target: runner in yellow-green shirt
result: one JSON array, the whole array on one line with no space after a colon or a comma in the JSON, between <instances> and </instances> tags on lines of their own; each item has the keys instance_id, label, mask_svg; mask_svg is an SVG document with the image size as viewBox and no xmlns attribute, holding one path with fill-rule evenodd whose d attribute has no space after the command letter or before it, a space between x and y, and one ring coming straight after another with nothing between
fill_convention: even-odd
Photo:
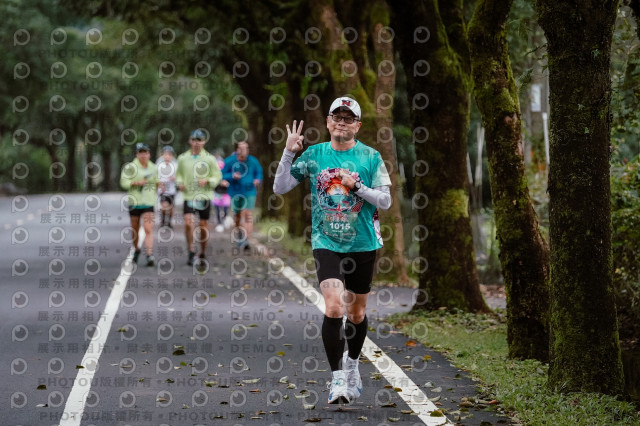
<instances>
[{"instance_id":1,"label":"runner in yellow-green shirt","mask_svg":"<svg viewBox=\"0 0 640 426\"><path fill-rule=\"evenodd\" d=\"M133 262L137 263L140 253L138 246L140 222L142 219L142 225L145 232L144 242L147 266L154 266L155 260L153 253L153 239L154 207L156 199L157 177L157 169L155 165L150 159L150 151L148 145L139 142L136 146L136 159L124 166L121 173L120 182L122 188L128 190L128 201L130 220L133 233L133 245L134 249Z\"/></svg>"},{"instance_id":2,"label":"runner in yellow-green shirt","mask_svg":"<svg viewBox=\"0 0 640 426\"><path fill-rule=\"evenodd\" d=\"M176 184L183 193L184 199L184 208L185 232L188 249L188 265L193 265L196 254L195 240L201 243L197 266L202 269L205 265L205 253L209 238L208 222L210 215L211 202L213 195L213 189L220 183L222 176L216 158L205 150L206 136L202 130L196 129L190 135L190 149L179 156L177 169ZM199 224L197 230L195 226L195 214L199 215Z\"/></svg>"}]
</instances>

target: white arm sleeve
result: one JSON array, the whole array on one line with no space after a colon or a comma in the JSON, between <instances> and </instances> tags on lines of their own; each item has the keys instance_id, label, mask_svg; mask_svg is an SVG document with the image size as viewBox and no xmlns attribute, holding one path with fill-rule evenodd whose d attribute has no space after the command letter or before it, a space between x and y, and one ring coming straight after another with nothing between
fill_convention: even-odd
<instances>
[{"instance_id":1,"label":"white arm sleeve","mask_svg":"<svg viewBox=\"0 0 640 426\"><path fill-rule=\"evenodd\" d=\"M276 175L274 180L273 189L274 193L279 194L283 194L289 191L298 185L300 182L293 177L290 172L295 153L285 149L277 169Z\"/></svg>"},{"instance_id":2,"label":"white arm sleeve","mask_svg":"<svg viewBox=\"0 0 640 426\"><path fill-rule=\"evenodd\" d=\"M373 188L369 188L363 185L362 185L356 194L366 201L372 204L381 209L386 210L391 206L390 186L380 186Z\"/></svg>"}]
</instances>

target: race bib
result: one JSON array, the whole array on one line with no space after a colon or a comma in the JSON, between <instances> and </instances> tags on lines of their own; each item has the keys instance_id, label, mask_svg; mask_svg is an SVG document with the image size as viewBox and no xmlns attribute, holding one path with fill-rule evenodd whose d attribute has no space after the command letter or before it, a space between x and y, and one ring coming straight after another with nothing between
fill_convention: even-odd
<instances>
[{"instance_id":1,"label":"race bib","mask_svg":"<svg viewBox=\"0 0 640 426\"><path fill-rule=\"evenodd\" d=\"M338 241L352 241L356 235L356 224L358 213L356 212L324 212L323 229L324 234Z\"/></svg>"}]
</instances>

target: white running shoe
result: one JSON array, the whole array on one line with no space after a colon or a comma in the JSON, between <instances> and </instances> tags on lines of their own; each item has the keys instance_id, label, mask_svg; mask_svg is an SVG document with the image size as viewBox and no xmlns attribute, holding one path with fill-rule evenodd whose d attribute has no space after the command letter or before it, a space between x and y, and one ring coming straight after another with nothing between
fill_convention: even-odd
<instances>
[{"instance_id":1,"label":"white running shoe","mask_svg":"<svg viewBox=\"0 0 640 426\"><path fill-rule=\"evenodd\" d=\"M348 351L345 351L343 356L342 365L343 370L346 372L347 390L349 397L350 402L352 402L356 399L360 397L362 392L362 380L360 375L358 366L359 360L357 359L351 359L348 355Z\"/></svg>"},{"instance_id":2,"label":"white running shoe","mask_svg":"<svg viewBox=\"0 0 640 426\"><path fill-rule=\"evenodd\" d=\"M348 394L346 378L346 372L343 370L332 371L332 378L331 383L328 384L329 391L328 404L350 404L350 399Z\"/></svg>"},{"instance_id":3,"label":"white running shoe","mask_svg":"<svg viewBox=\"0 0 640 426\"><path fill-rule=\"evenodd\" d=\"M224 218L223 222L225 229L229 229L235 226L235 222L233 218L229 215Z\"/></svg>"},{"instance_id":4,"label":"white running shoe","mask_svg":"<svg viewBox=\"0 0 640 426\"><path fill-rule=\"evenodd\" d=\"M219 233L220 233L224 231L224 226L222 224L218 224L217 226L216 224L215 231Z\"/></svg>"}]
</instances>

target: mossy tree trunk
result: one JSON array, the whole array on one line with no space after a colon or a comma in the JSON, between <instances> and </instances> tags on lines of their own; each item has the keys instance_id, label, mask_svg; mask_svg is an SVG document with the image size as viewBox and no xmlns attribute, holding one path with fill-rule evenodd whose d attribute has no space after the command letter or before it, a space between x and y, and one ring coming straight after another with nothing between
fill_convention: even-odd
<instances>
[{"instance_id":1,"label":"mossy tree trunk","mask_svg":"<svg viewBox=\"0 0 640 426\"><path fill-rule=\"evenodd\" d=\"M246 112L246 120L251 120L246 125L249 134L250 144L251 154L259 158L264 173L262 187L258 190L263 193L260 199L261 217L276 217L281 213L269 208L269 199L273 192L273 181L274 177L270 175L271 162L280 160L275 148L270 142L269 133L274 125L277 112L272 108L271 101L272 91L269 86L271 82L269 64L261 58L253 56L249 49L236 48L233 52L221 57L221 65L231 74L238 63L246 63L249 71L246 75L234 78L235 83L241 88L243 93L252 104ZM240 143L242 132L232 134L232 140ZM251 24L253 20L247 19L247 25ZM235 146L229 148L235 151ZM253 19L253 15L247 14ZM258 27L255 22L254 28Z\"/></svg>"},{"instance_id":2,"label":"mossy tree trunk","mask_svg":"<svg viewBox=\"0 0 640 426\"><path fill-rule=\"evenodd\" d=\"M310 109L305 107L304 97L308 93L303 93L300 79L292 78L289 83L291 94L291 99L288 103L289 107L286 110L287 117L282 117L281 122L291 124L294 118L297 117L303 112L304 129L305 139L304 144L312 144L321 141L326 129L324 121L324 116L319 108ZM310 190L308 182L306 181L301 184L285 195L287 201L285 209L287 213L288 231L291 236L305 236L309 238L308 242L310 245L310 233L308 228L311 224L311 213ZM306 59L302 58L297 60L294 58L293 62L306 63ZM284 149L284 140L277 150Z\"/></svg>"},{"instance_id":3,"label":"mossy tree trunk","mask_svg":"<svg viewBox=\"0 0 640 426\"><path fill-rule=\"evenodd\" d=\"M510 358L534 358L544 362L548 361L549 350L548 329L548 284L549 254L548 247L540 233L536 214L531 201L526 179L522 143L522 123L517 91L510 63L506 34L506 25L512 0L479 0L469 27L470 54L475 98L483 118L497 237L500 247L500 257L507 299L507 337Z\"/></svg>"},{"instance_id":4,"label":"mossy tree trunk","mask_svg":"<svg viewBox=\"0 0 640 426\"><path fill-rule=\"evenodd\" d=\"M394 17L393 27L397 34L396 42L407 77L409 99L413 99L411 116L417 160L423 165L415 169L421 172L416 177L416 194L412 201L420 224L428 230L428 237L420 241L419 288L426 291L416 303L416 307L432 309L443 306L484 313L489 310L479 290L479 281L475 261L469 208L468 181L466 166L466 151L469 120L470 97L468 53L461 0L449 1L424 0L419 2L393 1Z\"/></svg>"},{"instance_id":5,"label":"mossy tree trunk","mask_svg":"<svg viewBox=\"0 0 640 426\"><path fill-rule=\"evenodd\" d=\"M77 174L76 169L77 165L76 150L76 138L68 138L66 144L67 149L66 158L66 171L63 182L63 191L68 192L73 192L77 190L76 183ZM78 122L74 122L68 123L67 134L80 134Z\"/></svg>"},{"instance_id":6,"label":"mossy tree trunk","mask_svg":"<svg viewBox=\"0 0 640 426\"><path fill-rule=\"evenodd\" d=\"M113 164L112 159L112 152L113 148L105 145L101 145L100 153L102 158L103 168L102 172L103 174L102 190L106 192L112 191L118 185L114 185L115 181L115 177L112 171ZM105 122L107 117L101 115L100 122L100 128L104 133L106 126Z\"/></svg>"},{"instance_id":7,"label":"mossy tree trunk","mask_svg":"<svg viewBox=\"0 0 640 426\"><path fill-rule=\"evenodd\" d=\"M39 145L41 145L45 148L49 155L51 161L50 162L52 165L58 163L60 160L56 147L51 144L47 142L42 141ZM52 179L52 190L60 192L64 190L64 183L63 178L59 177L56 173ZM57 173L60 171L57 167L52 170ZM34 138L34 145L37 144L37 140Z\"/></svg>"},{"instance_id":8,"label":"mossy tree trunk","mask_svg":"<svg viewBox=\"0 0 640 426\"><path fill-rule=\"evenodd\" d=\"M393 36L389 29L389 10L385 2L381 1L363 3L369 6L369 10L365 9L370 18L363 24L363 30L369 34L376 62L367 68L376 74L374 89L369 98L373 108L373 123L369 127L376 131L371 137L373 147L379 151L387 166L392 185L391 190L392 204L389 210L379 210L383 238L387 239L381 254L389 259L394 269L389 273L377 273L380 278L387 277L406 284L409 280L405 265L405 245L403 235L403 224L401 208L401 189L398 166L392 128L393 124L392 110L394 97L396 74L394 63L394 57ZM364 51L367 43L363 40L362 47ZM381 262L380 266L383 271L385 267Z\"/></svg>"},{"instance_id":9,"label":"mossy tree trunk","mask_svg":"<svg viewBox=\"0 0 640 426\"><path fill-rule=\"evenodd\" d=\"M550 161L549 178L550 210L550 282L551 316L549 388L566 392L581 391L621 394L623 390L623 379L611 269L611 227L609 155L610 151L610 49L618 1L586 0L578 1L536 0L538 20L546 35L550 84Z\"/></svg>"},{"instance_id":10,"label":"mossy tree trunk","mask_svg":"<svg viewBox=\"0 0 640 426\"><path fill-rule=\"evenodd\" d=\"M385 261L378 261L377 278L385 278L404 283L410 281L406 271L399 180L395 149L391 140L392 114L395 80L393 38L388 30L390 14L386 1L372 1L358 1L351 3L350 7L335 9L332 1L314 1L310 3L313 15L318 17L317 22L323 33L323 52L325 56L323 63L329 64L330 72L328 79L333 87L335 97L350 94L358 101L362 109L362 118L363 124L357 136L362 142L378 150L388 166L390 175L392 204L388 211L379 211L385 244L380 254L389 259L392 266L388 273L380 273L387 270Z\"/></svg>"}]
</instances>

